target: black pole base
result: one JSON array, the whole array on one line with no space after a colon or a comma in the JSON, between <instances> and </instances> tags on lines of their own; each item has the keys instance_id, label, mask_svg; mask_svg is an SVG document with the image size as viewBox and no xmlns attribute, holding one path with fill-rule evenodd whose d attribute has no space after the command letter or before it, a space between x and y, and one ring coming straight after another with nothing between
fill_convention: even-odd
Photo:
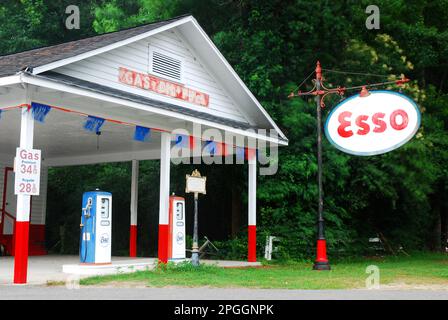
<instances>
[{"instance_id":1,"label":"black pole base","mask_svg":"<svg viewBox=\"0 0 448 320\"><path fill-rule=\"evenodd\" d=\"M313 270L331 270L330 264L327 262L315 262L313 266Z\"/></svg>"}]
</instances>

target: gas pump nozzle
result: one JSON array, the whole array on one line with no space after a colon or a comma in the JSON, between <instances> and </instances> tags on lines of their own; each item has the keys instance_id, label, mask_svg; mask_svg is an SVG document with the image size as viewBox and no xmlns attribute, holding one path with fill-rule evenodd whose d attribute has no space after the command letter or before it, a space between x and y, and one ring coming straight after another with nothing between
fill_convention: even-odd
<instances>
[{"instance_id":1,"label":"gas pump nozzle","mask_svg":"<svg viewBox=\"0 0 448 320\"><path fill-rule=\"evenodd\" d=\"M85 208L82 208L83 214L86 218L90 218L91 214L90 212L92 205L93 201L92 198L88 198L87 203ZM82 222L82 216L81 219L80 228L83 228L84 226L84 224Z\"/></svg>"},{"instance_id":2,"label":"gas pump nozzle","mask_svg":"<svg viewBox=\"0 0 448 320\"><path fill-rule=\"evenodd\" d=\"M84 217L85 215L88 219L89 218L91 214L90 215L90 211L92 206L93 201L92 198L88 198L87 202L86 207L82 209L84 213Z\"/></svg>"}]
</instances>

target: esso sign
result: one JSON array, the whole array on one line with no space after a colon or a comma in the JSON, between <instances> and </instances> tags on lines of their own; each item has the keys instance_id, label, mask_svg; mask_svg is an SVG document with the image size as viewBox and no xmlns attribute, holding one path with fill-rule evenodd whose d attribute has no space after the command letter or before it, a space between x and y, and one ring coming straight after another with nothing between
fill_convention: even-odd
<instances>
[{"instance_id":1,"label":"esso sign","mask_svg":"<svg viewBox=\"0 0 448 320\"><path fill-rule=\"evenodd\" d=\"M337 148L342 151L350 154L367 156L381 154L395 149L403 145L413 137L419 128L421 116L417 105L409 98L405 95L390 91L370 91L370 95L363 97L356 95L345 100L335 107L328 117L325 126L325 134L329 141Z\"/></svg>"}]
</instances>

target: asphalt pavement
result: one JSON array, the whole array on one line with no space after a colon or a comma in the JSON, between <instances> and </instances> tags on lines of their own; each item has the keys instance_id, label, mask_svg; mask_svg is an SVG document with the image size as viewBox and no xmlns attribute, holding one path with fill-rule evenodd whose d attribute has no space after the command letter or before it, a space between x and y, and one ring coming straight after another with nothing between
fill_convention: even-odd
<instances>
[{"instance_id":1,"label":"asphalt pavement","mask_svg":"<svg viewBox=\"0 0 448 320\"><path fill-rule=\"evenodd\" d=\"M190 288L178 287L152 288L100 287L82 286L78 288L74 287L58 286L14 285L0 285L0 300L97 300L212 300L448 300L448 290L388 290L374 289L368 290L364 289L350 290L302 290L268 289L222 288Z\"/></svg>"}]
</instances>

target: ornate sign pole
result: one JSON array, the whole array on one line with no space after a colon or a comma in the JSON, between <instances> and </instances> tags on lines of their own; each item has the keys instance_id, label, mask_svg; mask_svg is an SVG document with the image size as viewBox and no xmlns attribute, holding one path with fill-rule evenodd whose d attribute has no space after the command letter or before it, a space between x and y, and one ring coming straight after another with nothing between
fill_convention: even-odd
<instances>
[{"instance_id":1,"label":"ornate sign pole","mask_svg":"<svg viewBox=\"0 0 448 320\"><path fill-rule=\"evenodd\" d=\"M318 203L317 226L317 250L316 259L312 269L317 270L331 270L327 255L327 250L325 232L323 209L324 203L323 199L322 158L322 114L321 109L325 107L324 99L328 95L333 94L337 94L342 97L348 90L361 90L360 96L362 97L370 95L367 88L387 85L390 84L402 85L410 80L403 77L399 80L357 86L345 88L345 87L328 88L323 84L322 69L319 61L316 62L314 86L309 92L303 92L299 91L296 93L292 92L287 98L291 98L305 96L315 96L316 103L317 125L317 151L318 173Z\"/></svg>"},{"instance_id":2,"label":"ornate sign pole","mask_svg":"<svg viewBox=\"0 0 448 320\"><path fill-rule=\"evenodd\" d=\"M201 176L200 172L196 168L191 175L186 175L186 193L194 193L194 221L193 234L192 255L191 260L192 258L192 265L196 267L200 265L199 258L198 230L198 197L199 193L206 194L206 177Z\"/></svg>"},{"instance_id":3,"label":"ornate sign pole","mask_svg":"<svg viewBox=\"0 0 448 320\"><path fill-rule=\"evenodd\" d=\"M326 254L326 244L324 224L323 213L323 196L322 173L322 126L321 111L322 95L317 93L316 98L317 126L317 150L318 172L318 206L317 239L317 257L314 264L313 269L318 270L330 270L330 266ZM316 71L316 91L321 91L322 74L320 64L321 63L317 62Z\"/></svg>"}]
</instances>

